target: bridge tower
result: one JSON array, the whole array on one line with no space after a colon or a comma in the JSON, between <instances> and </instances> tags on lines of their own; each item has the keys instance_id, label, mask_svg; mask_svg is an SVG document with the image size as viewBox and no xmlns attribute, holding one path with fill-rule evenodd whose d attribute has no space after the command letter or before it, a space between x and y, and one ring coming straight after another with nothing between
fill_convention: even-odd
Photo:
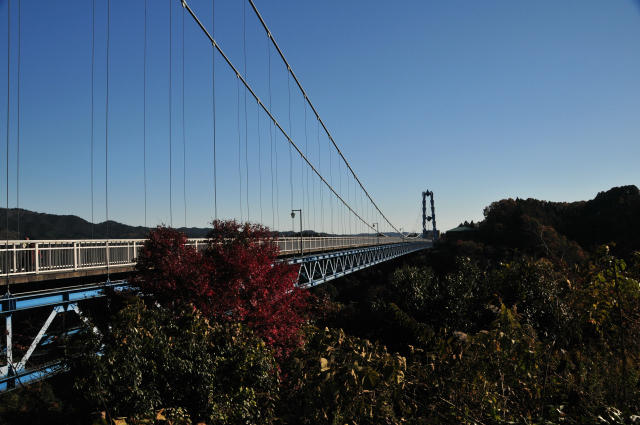
<instances>
[{"instance_id":1,"label":"bridge tower","mask_svg":"<svg viewBox=\"0 0 640 425\"><path fill-rule=\"evenodd\" d=\"M422 192L423 218L423 232L422 237L426 239L427 237L426 222L433 220L433 235L434 241L438 239L438 234L436 228L435 211L433 195L433 191L426 190L428 191ZM427 216L427 210L426 197L430 195L431 212L431 216Z\"/></svg>"}]
</instances>

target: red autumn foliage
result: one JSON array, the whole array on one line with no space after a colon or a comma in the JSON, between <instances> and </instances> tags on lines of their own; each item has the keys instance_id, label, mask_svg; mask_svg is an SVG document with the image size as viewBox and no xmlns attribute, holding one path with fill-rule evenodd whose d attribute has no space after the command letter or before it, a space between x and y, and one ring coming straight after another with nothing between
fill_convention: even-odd
<instances>
[{"instance_id":1,"label":"red autumn foliage","mask_svg":"<svg viewBox=\"0 0 640 425\"><path fill-rule=\"evenodd\" d=\"M208 317L215 320L240 322L246 324L269 345L274 349L276 358L282 359L302 343L301 327L307 306L308 293L296 287L297 267L277 260L279 251L272 232L266 227L254 224L240 224L236 221L215 220L210 234L206 250L198 253L193 246L188 246L186 236L178 231L161 226L150 232L149 239L139 254L136 268L139 272L132 282L140 287L142 293L153 297L159 304L168 308L174 308L181 304L192 304Z\"/></svg>"}]
</instances>

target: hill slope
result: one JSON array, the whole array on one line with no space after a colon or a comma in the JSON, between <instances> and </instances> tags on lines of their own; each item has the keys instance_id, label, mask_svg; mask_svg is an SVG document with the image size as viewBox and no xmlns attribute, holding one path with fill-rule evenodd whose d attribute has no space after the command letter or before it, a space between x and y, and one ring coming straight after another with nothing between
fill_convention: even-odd
<instances>
[{"instance_id":1,"label":"hill slope","mask_svg":"<svg viewBox=\"0 0 640 425\"><path fill-rule=\"evenodd\" d=\"M569 203L541 201L534 199L508 199L495 202L484 210L485 219L479 225L481 239L487 243L530 251L548 250L559 256L569 255L571 260L577 260L583 255L582 250L591 250L600 245L615 242L617 254L626 255L640 248L640 192L636 186L631 185L613 188L605 192L601 192L592 200Z\"/></svg>"},{"instance_id":2,"label":"hill slope","mask_svg":"<svg viewBox=\"0 0 640 425\"><path fill-rule=\"evenodd\" d=\"M9 239L23 239L27 237L33 240L44 239L48 240L63 239L103 239L107 237L107 222L93 224L79 217L72 215L58 215L34 212L22 209L9 209ZM108 225L109 239L145 238L150 229L142 226L131 226L109 220ZM180 231L186 233L188 237L200 238L205 236L210 229L204 228L181 228ZM7 223L7 210L3 207L0 211L0 223ZM6 238L6 228L0 231L0 237ZM18 224L20 230L18 235Z\"/></svg>"}]
</instances>

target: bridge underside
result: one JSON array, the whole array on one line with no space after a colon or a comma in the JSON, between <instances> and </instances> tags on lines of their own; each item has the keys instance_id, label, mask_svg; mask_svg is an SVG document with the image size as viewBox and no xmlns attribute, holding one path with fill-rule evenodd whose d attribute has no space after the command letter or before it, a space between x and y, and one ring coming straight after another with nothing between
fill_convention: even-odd
<instances>
[{"instance_id":1,"label":"bridge underside","mask_svg":"<svg viewBox=\"0 0 640 425\"><path fill-rule=\"evenodd\" d=\"M430 248L432 243L427 242L423 243L406 243L360 248L318 255L311 255L290 261L294 264L300 264L298 285L302 287L312 287L380 263L419 250Z\"/></svg>"},{"instance_id":2,"label":"bridge underside","mask_svg":"<svg viewBox=\"0 0 640 425\"><path fill-rule=\"evenodd\" d=\"M27 366L36 350L51 342L53 335L46 335L53 320L59 313L74 312L84 321L79 303L86 300L102 297L105 288L120 289L129 285L126 281L118 281L85 286L77 286L17 295L4 296L0 302L2 308L0 312L5 317L6 343L3 348L3 360L0 366L0 393L16 388L16 385L23 385L43 379L65 370L64 360L47 361ZM299 265L298 286L305 288L312 287L363 269L413 252L432 247L432 242L417 243L413 242L357 248L321 254L313 254L299 258L290 258L281 260ZM35 309L39 309L37 315L41 317L43 313L50 312L39 332L33 338L29 347L20 360L15 360L13 354L14 343L12 319L16 313L32 310L36 313Z\"/></svg>"}]
</instances>

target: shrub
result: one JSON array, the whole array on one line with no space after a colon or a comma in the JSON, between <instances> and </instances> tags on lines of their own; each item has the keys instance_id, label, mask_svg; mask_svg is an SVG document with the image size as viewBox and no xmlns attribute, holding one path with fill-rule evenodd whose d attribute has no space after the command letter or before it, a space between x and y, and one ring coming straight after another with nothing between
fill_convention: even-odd
<instances>
[{"instance_id":1,"label":"shrub","mask_svg":"<svg viewBox=\"0 0 640 425\"><path fill-rule=\"evenodd\" d=\"M76 386L93 405L102 410L105 406L111 416L137 416L152 413L161 408L183 409L194 419L211 423L270 423L278 388L278 378L275 362L269 349L243 325L210 323L196 311L186 306L178 308L175 315L168 310L156 307L146 307L140 299L134 298L112 319L110 331L102 337L87 331L79 342L85 354L75 359Z\"/></svg>"},{"instance_id":2,"label":"shrub","mask_svg":"<svg viewBox=\"0 0 640 425\"><path fill-rule=\"evenodd\" d=\"M303 342L300 327L304 321L308 293L296 287L297 277L297 267L277 260L279 252L272 233L266 227L247 223L242 225L235 221L224 221L216 220L208 237L208 248L203 252L197 252L194 247L188 246L185 234L161 226L150 232L149 238L139 254L137 265L138 274L133 281L145 295L149 295L162 306L174 309L182 305L191 304L201 311L206 317L225 322L238 322L246 324L273 349L278 359L282 359Z\"/></svg>"}]
</instances>

